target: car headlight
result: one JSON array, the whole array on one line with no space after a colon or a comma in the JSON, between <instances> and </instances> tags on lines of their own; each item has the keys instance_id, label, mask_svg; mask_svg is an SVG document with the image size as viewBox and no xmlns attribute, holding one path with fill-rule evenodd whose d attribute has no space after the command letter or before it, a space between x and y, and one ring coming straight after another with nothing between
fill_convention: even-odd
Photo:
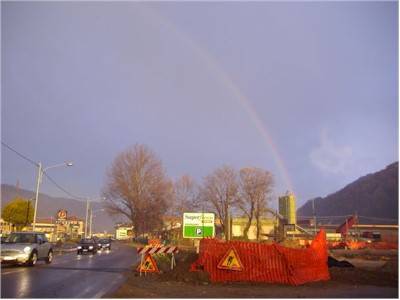
<instances>
[{"instance_id":1,"label":"car headlight","mask_svg":"<svg viewBox=\"0 0 400 300\"><path fill-rule=\"evenodd\" d=\"M78 246L77 249L82 249L82 247L80 246Z\"/></svg>"},{"instance_id":2,"label":"car headlight","mask_svg":"<svg viewBox=\"0 0 400 300\"><path fill-rule=\"evenodd\" d=\"M110 244L106 244L106 246L110 246Z\"/></svg>"},{"instance_id":3,"label":"car headlight","mask_svg":"<svg viewBox=\"0 0 400 300\"><path fill-rule=\"evenodd\" d=\"M93 249L93 246L89 246L89 249Z\"/></svg>"},{"instance_id":4,"label":"car headlight","mask_svg":"<svg viewBox=\"0 0 400 300\"><path fill-rule=\"evenodd\" d=\"M31 250L31 247L29 246L26 247L22 250L27 254L29 254Z\"/></svg>"},{"instance_id":5,"label":"car headlight","mask_svg":"<svg viewBox=\"0 0 400 300\"><path fill-rule=\"evenodd\" d=\"M101 246L101 244L98 244L98 246Z\"/></svg>"}]
</instances>

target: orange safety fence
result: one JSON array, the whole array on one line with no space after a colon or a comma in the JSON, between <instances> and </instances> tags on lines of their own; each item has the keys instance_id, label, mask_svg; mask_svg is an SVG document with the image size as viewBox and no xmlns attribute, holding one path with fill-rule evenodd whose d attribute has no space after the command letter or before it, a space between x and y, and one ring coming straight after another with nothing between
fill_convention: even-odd
<instances>
[{"instance_id":1,"label":"orange safety fence","mask_svg":"<svg viewBox=\"0 0 400 300\"><path fill-rule=\"evenodd\" d=\"M267 245L258 243L235 241L224 242L216 239L203 239L200 243L199 259L191 265L191 271L203 270L209 273L211 282L225 282L242 281L276 283L299 285L308 282L324 280L330 280L327 262L327 247L325 233L322 229L308 248L298 249L284 247L278 244ZM220 269L216 267L232 246L236 251L242 264L243 271Z\"/></svg>"}]
</instances>

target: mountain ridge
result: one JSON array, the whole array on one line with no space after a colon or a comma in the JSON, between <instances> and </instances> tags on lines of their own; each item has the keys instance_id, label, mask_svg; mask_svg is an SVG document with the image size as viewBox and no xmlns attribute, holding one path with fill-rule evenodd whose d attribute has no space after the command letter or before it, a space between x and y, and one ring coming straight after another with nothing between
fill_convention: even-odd
<instances>
[{"instance_id":1,"label":"mountain ridge","mask_svg":"<svg viewBox=\"0 0 400 300\"><path fill-rule=\"evenodd\" d=\"M394 162L383 169L379 171L365 175L350 183L341 189L324 197L318 197L309 200L297 210L298 216L313 216L312 202L315 201L315 212L318 217L329 216L339 216L350 215L356 213L364 218L366 223L371 223L372 219L395 220L398 224L398 162ZM370 218L371 222L366 222Z\"/></svg>"}]
</instances>

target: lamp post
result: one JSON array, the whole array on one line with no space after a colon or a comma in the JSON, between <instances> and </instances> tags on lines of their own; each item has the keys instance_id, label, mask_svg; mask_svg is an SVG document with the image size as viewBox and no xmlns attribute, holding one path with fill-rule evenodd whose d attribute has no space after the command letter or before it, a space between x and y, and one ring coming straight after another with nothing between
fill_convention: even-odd
<instances>
[{"instance_id":1,"label":"lamp post","mask_svg":"<svg viewBox=\"0 0 400 300\"><path fill-rule=\"evenodd\" d=\"M73 166L73 163L71 162L64 162L64 163L51 166L44 168L43 167L40 161L37 165L38 167L38 173L36 187L35 204L34 211L34 215L32 227L33 227L33 231L35 230L36 222L37 208L38 204L39 190L42 179L43 173L48 170L53 168L65 166L69 166L67 167Z\"/></svg>"},{"instance_id":2,"label":"lamp post","mask_svg":"<svg viewBox=\"0 0 400 300\"><path fill-rule=\"evenodd\" d=\"M86 240L87 236L88 228L87 229L88 225L88 221L89 205L89 199L86 200L86 205L85 220L85 228L84 237Z\"/></svg>"},{"instance_id":3,"label":"lamp post","mask_svg":"<svg viewBox=\"0 0 400 300\"><path fill-rule=\"evenodd\" d=\"M104 208L100 209L94 211L91 209L90 208L89 228L89 237L93 236L92 235L92 226L93 212L105 211L104 210Z\"/></svg>"}]
</instances>

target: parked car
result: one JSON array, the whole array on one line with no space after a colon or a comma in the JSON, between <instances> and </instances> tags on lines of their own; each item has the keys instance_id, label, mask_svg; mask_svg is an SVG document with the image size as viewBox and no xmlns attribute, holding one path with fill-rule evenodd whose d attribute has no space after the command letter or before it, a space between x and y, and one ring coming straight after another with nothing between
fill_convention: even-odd
<instances>
[{"instance_id":1,"label":"parked car","mask_svg":"<svg viewBox=\"0 0 400 300\"><path fill-rule=\"evenodd\" d=\"M89 253L96 254L98 249L98 246L94 239L90 238L84 238L86 239L81 239L77 247L77 254L79 255L85 253Z\"/></svg>"},{"instance_id":2,"label":"parked car","mask_svg":"<svg viewBox=\"0 0 400 300\"><path fill-rule=\"evenodd\" d=\"M44 260L48 264L52 263L53 257L53 248L51 243L49 242L44 234L39 232L15 232L10 234L7 238L1 245L1 255L0 257L1 263L18 264L26 264L30 266L35 266L38 260Z\"/></svg>"},{"instance_id":3,"label":"parked car","mask_svg":"<svg viewBox=\"0 0 400 300\"><path fill-rule=\"evenodd\" d=\"M96 236L92 236L91 238L93 239L96 244L97 245L98 245L100 238L99 238ZM98 250L100 250L99 247Z\"/></svg>"},{"instance_id":4,"label":"parked car","mask_svg":"<svg viewBox=\"0 0 400 300\"><path fill-rule=\"evenodd\" d=\"M111 250L111 240L109 239L101 239L97 241L99 249L99 250L104 249Z\"/></svg>"}]
</instances>

